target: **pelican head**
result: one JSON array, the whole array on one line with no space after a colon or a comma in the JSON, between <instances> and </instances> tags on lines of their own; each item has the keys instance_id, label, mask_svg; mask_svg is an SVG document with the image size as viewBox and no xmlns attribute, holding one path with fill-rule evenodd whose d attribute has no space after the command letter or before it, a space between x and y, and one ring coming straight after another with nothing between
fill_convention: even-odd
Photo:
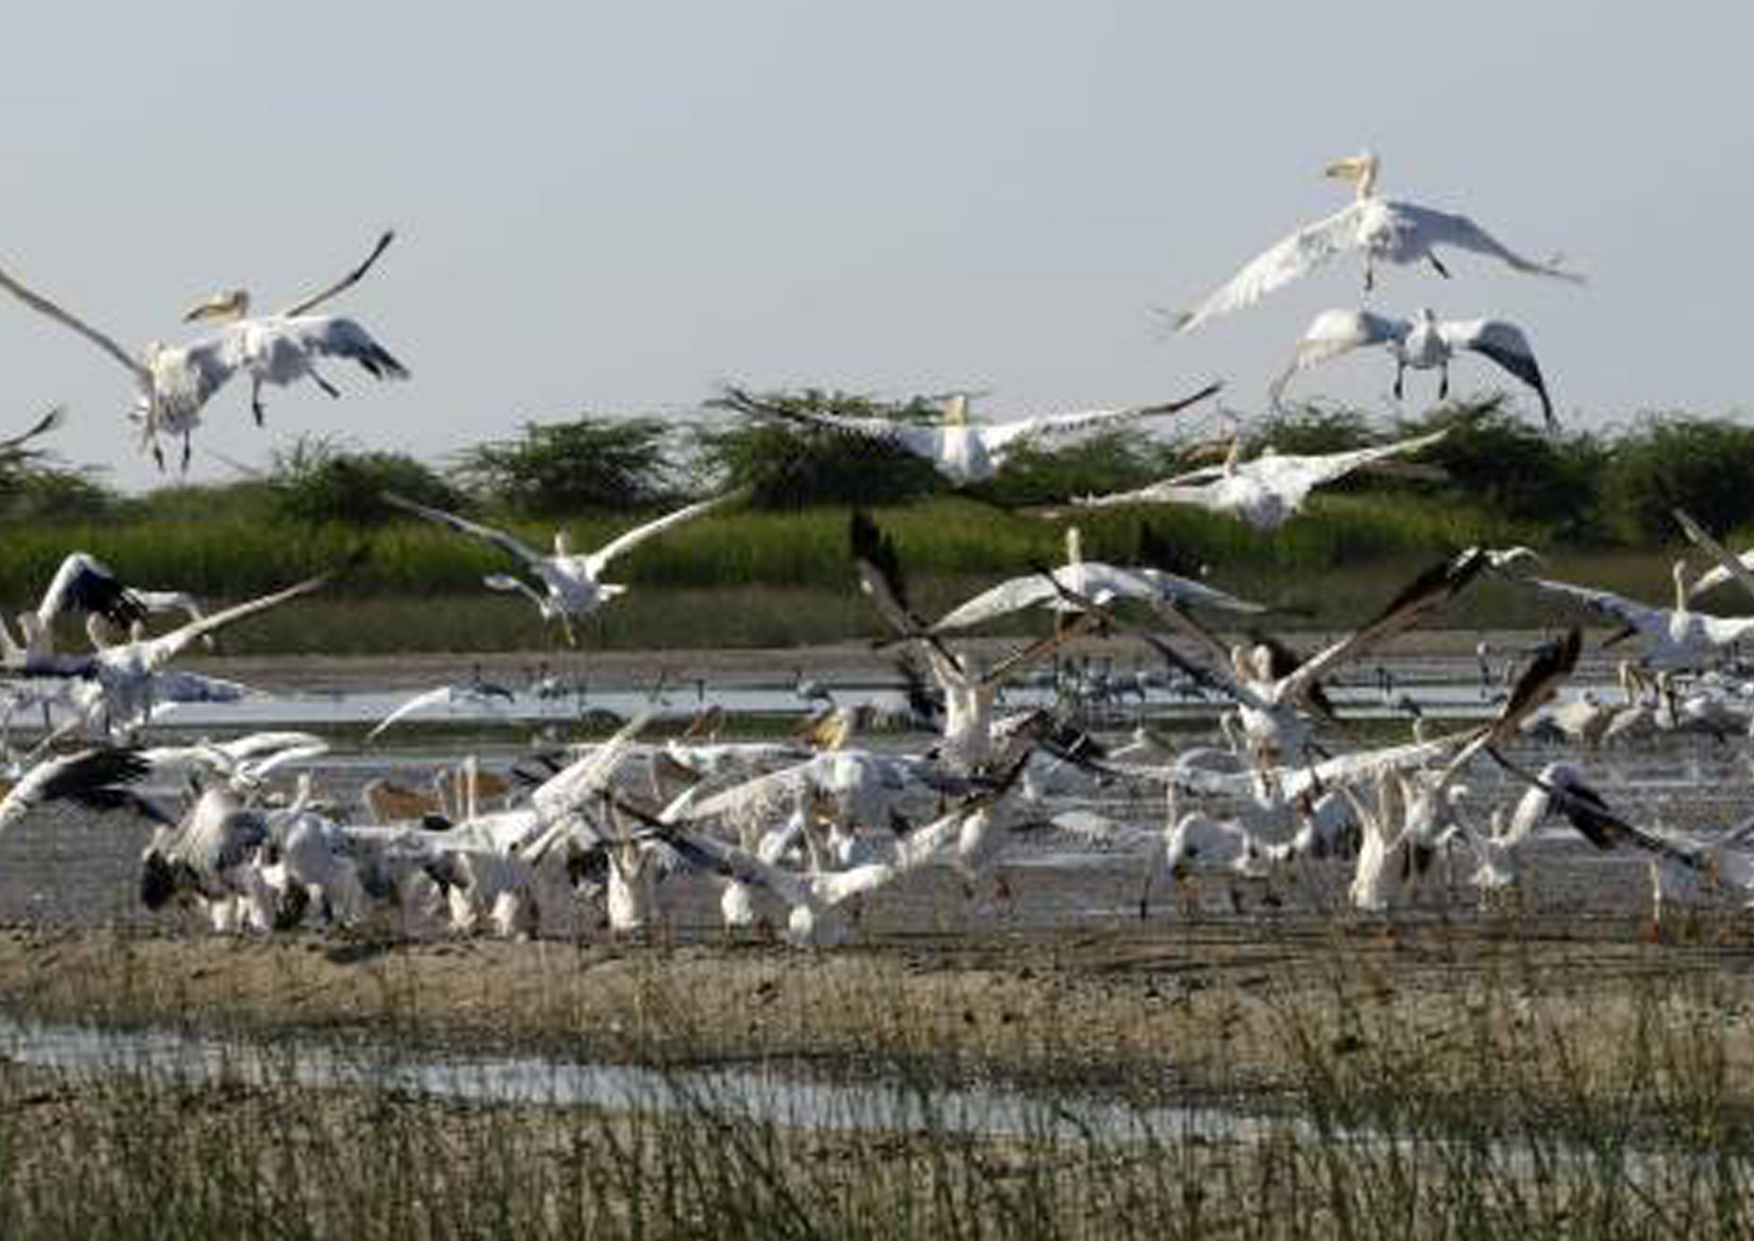
<instances>
[{"instance_id":1,"label":"pelican head","mask_svg":"<svg viewBox=\"0 0 1754 1241\"><path fill-rule=\"evenodd\" d=\"M1672 572L1675 589L1675 611L1684 612L1688 611L1687 579L1687 563L1685 559L1678 559L1673 563Z\"/></svg>"},{"instance_id":2,"label":"pelican head","mask_svg":"<svg viewBox=\"0 0 1754 1241\"><path fill-rule=\"evenodd\" d=\"M1361 199L1373 196L1379 168L1379 159L1371 152L1367 150L1360 154L1334 161L1325 168L1324 175L1331 178L1351 180L1357 183L1357 196Z\"/></svg>"},{"instance_id":3,"label":"pelican head","mask_svg":"<svg viewBox=\"0 0 1754 1241\"><path fill-rule=\"evenodd\" d=\"M563 558L571 556L573 552L573 548L569 533L563 529L557 529L553 541L554 553L556 557Z\"/></svg>"},{"instance_id":4,"label":"pelican head","mask_svg":"<svg viewBox=\"0 0 1754 1241\"><path fill-rule=\"evenodd\" d=\"M250 305L249 291L239 288L216 295L197 305L183 316L185 323L203 320L229 320L241 318L247 315Z\"/></svg>"},{"instance_id":5,"label":"pelican head","mask_svg":"<svg viewBox=\"0 0 1754 1241\"><path fill-rule=\"evenodd\" d=\"M968 420L968 413L969 393L953 393L945 401L945 423L952 425L966 425Z\"/></svg>"},{"instance_id":6,"label":"pelican head","mask_svg":"<svg viewBox=\"0 0 1754 1241\"><path fill-rule=\"evenodd\" d=\"M1065 542L1067 562L1068 566L1075 566L1082 563L1082 549L1081 532L1076 525L1066 527Z\"/></svg>"}]
</instances>

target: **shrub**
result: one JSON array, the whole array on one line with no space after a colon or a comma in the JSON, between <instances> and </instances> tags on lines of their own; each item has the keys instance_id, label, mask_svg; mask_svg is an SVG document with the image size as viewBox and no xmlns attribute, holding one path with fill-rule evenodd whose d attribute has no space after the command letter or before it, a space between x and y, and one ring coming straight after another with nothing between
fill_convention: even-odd
<instances>
[{"instance_id":1,"label":"shrub","mask_svg":"<svg viewBox=\"0 0 1754 1241\"><path fill-rule=\"evenodd\" d=\"M427 466L401 453L347 451L328 440L303 436L290 451L275 453L269 484L276 516L305 523L339 522L356 525L379 525L402 516L401 511L383 502L382 493L388 490L434 507L457 509L466 499L462 493Z\"/></svg>"},{"instance_id":2,"label":"shrub","mask_svg":"<svg viewBox=\"0 0 1754 1241\"><path fill-rule=\"evenodd\" d=\"M675 499L675 488L663 445L670 425L652 418L606 419L583 416L567 422L544 424L526 422L518 439L485 443L462 452L455 472L465 485L485 496L496 507L516 517L545 519L592 511L620 512L657 506Z\"/></svg>"},{"instance_id":3,"label":"shrub","mask_svg":"<svg viewBox=\"0 0 1754 1241\"><path fill-rule=\"evenodd\" d=\"M1631 543L1669 542L1677 535L1671 509L1681 507L1709 529L1726 530L1754 519L1754 430L1724 420L1675 415L1650 415L1618 437L1604 474L1607 521L1614 533Z\"/></svg>"}]
</instances>

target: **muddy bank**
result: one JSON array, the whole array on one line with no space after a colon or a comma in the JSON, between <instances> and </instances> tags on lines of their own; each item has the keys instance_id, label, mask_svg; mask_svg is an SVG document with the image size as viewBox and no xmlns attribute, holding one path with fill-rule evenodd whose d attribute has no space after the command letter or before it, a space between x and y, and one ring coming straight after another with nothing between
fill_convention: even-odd
<instances>
[{"instance_id":1,"label":"muddy bank","mask_svg":"<svg viewBox=\"0 0 1754 1241\"><path fill-rule=\"evenodd\" d=\"M1707 928L1700 943L1645 945L1628 919L1406 926L1390 938L1378 928L1207 923L1148 933L1094 932L1049 938L991 935L816 954L750 944L621 947L602 944L467 942L387 946L303 938L242 941L108 930L0 932L0 1012L45 1018L394 1042L414 1048L515 1051L614 1062L706 1064L779 1059L856 1071L900 1064L943 1067L948 1073L1232 1093L1274 1092L1298 1077L1309 1047L1344 1050L1380 1037L1411 1038L1432 1059L1477 1064L1482 1033L1546 1035L1579 1047L1612 1046L1652 1019L1711 1020L1723 1033L1727 1072L1746 1089L1754 1056L1754 947L1737 926Z\"/></svg>"}]
</instances>

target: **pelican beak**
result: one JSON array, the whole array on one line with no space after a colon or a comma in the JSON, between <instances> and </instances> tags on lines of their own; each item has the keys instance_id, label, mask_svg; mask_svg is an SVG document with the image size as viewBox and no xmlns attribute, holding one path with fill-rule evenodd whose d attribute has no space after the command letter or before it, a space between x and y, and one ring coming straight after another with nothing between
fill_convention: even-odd
<instances>
[{"instance_id":1,"label":"pelican beak","mask_svg":"<svg viewBox=\"0 0 1754 1241\"><path fill-rule=\"evenodd\" d=\"M1363 161L1358 157L1347 157L1335 161L1326 166L1323 176L1331 178L1357 181L1363 174Z\"/></svg>"},{"instance_id":2,"label":"pelican beak","mask_svg":"<svg viewBox=\"0 0 1754 1241\"><path fill-rule=\"evenodd\" d=\"M202 302L184 314L183 321L188 322L236 317L241 314L244 303L244 295L241 290L218 295Z\"/></svg>"}]
</instances>

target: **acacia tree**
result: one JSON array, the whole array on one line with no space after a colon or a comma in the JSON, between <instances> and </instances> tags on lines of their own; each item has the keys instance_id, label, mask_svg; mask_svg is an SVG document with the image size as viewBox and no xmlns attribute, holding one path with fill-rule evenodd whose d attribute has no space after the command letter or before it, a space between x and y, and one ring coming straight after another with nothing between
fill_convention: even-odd
<instances>
[{"instance_id":1,"label":"acacia tree","mask_svg":"<svg viewBox=\"0 0 1754 1241\"><path fill-rule=\"evenodd\" d=\"M454 474L496 508L521 518L554 518L592 511L616 512L657 506L675 498L671 467L664 451L669 424L652 418L610 419L585 416L561 423L525 423L517 439L489 442L461 452Z\"/></svg>"}]
</instances>

